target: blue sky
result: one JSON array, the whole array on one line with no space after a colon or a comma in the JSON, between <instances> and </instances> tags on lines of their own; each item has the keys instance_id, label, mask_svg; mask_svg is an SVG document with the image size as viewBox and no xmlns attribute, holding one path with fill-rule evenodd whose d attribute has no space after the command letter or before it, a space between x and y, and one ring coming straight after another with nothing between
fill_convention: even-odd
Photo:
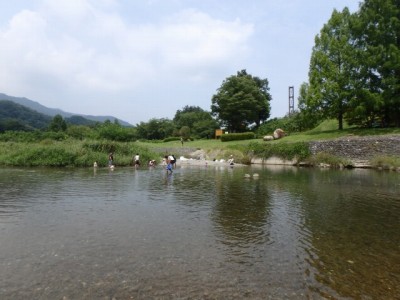
<instances>
[{"instance_id":1,"label":"blue sky","mask_svg":"<svg viewBox=\"0 0 400 300\"><path fill-rule=\"evenodd\" d=\"M271 106L271 117L283 117L288 111L288 86L294 86L296 105L299 86L308 79L309 62L315 36L329 19L334 9L341 10L346 6L353 12L358 10L360 0L288 0L284 1L256 0L102 0L0 0L0 92L13 96L29 98L51 108L58 108L68 112L95 115L111 115L133 124L148 121L152 118L173 118L177 110L187 105L198 106L210 112L211 99L226 78L243 69L254 76L268 79L272 97Z\"/></svg>"}]
</instances>

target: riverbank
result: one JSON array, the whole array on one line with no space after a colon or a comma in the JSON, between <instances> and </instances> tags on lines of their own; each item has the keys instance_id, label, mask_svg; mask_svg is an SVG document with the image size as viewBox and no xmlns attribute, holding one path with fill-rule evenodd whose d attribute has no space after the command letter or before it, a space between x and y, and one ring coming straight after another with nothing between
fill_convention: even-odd
<instances>
[{"instance_id":1,"label":"riverbank","mask_svg":"<svg viewBox=\"0 0 400 300\"><path fill-rule=\"evenodd\" d=\"M277 153L268 157L260 157L254 154L250 157L246 157L246 153L236 151L234 155L236 162L243 162L244 157L248 160L250 164L273 165L287 165L329 167L368 168L394 169L400 171L400 134L386 135L360 136L350 135L333 139L325 140L306 141L309 153L308 157L304 159L298 159L299 155L289 159L282 157ZM221 157L226 157L234 152L233 150L219 149L197 149L185 147L187 148L175 149L192 159L185 164L203 165L206 161L208 165L219 165ZM261 147L269 147L270 143L266 141ZM285 138L279 142L285 143ZM288 142L287 145L293 145L293 143Z\"/></svg>"},{"instance_id":2,"label":"riverbank","mask_svg":"<svg viewBox=\"0 0 400 300\"><path fill-rule=\"evenodd\" d=\"M43 167L90 167L96 161L100 168L108 165L108 156L109 152L114 152L114 164L119 167L132 165L132 158L136 153L140 153L140 159L145 165L148 160L156 160L160 163L165 155L174 154L178 159L182 156L192 161L183 164L221 166L232 156L236 164L251 165L251 164L312 166L329 167L400 169L400 134L396 133L375 135L363 135L349 134L334 138L308 133L294 134L281 139L267 142L260 139L226 142L222 142L218 140L199 140L185 143L184 148L179 142L154 143L105 141L68 139L64 140L46 140L33 142L24 142L14 141L0 142L0 166Z\"/></svg>"}]
</instances>

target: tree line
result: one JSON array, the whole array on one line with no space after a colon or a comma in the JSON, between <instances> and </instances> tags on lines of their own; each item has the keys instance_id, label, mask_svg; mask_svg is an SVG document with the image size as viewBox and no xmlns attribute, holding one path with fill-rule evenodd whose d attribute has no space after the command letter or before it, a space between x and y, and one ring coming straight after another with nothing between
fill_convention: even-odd
<instances>
[{"instance_id":1,"label":"tree line","mask_svg":"<svg viewBox=\"0 0 400 300\"><path fill-rule=\"evenodd\" d=\"M23 140L38 139L40 134L41 138L64 139L70 137L81 139L89 138L96 139L105 139L119 141L150 140L181 139L185 140L214 138L216 129L223 127L230 132L242 132L257 128L270 116L270 104L271 97L269 93L268 80L250 75L244 69L225 79L212 99L211 111L207 111L197 106L185 106L181 110L177 110L173 119L163 118L153 118L146 122L142 122L131 127L121 126L118 121L112 122L108 120L103 123L80 124L72 123L78 121L71 117L66 120L60 115L55 116L50 120L47 115L44 121L48 121L48 126L44 127L42 123L39 129L42 133L29 134L25 132L32 131L32 127L26 126L21 129L21 126L13 127L15 123L7 121L2 123L0 118L0 132L20 131L19 135ZM31 113L34 119L40 114L19 105L14 105L14 117ZM17 134L15 132L1 135L0 140L8 140Z\"/></svg>"},{"instance_id":2,"label":"tree line","mask_svg":"<svg viewBox=\"0 0 400 300\"><path fill-rule=\"evenodd\" d=\"M210 113L197 106L186 106L182 109L177 111L173 119L163 118L158 119L154 118L146 122L141 122L135 126L128 127L122 125L116 120L112 123L109 119L102 123L98 122L87 125L78 125L70 123L59 114L50 119L46 127L36 128L19 126L12 128L12 123L8 123L7 130L1 130L1 121L0 125L0 141L18 141L32 142L45 139L64 140L68 138L72 138L80 140L89 139L106 140L128 142L139 140L163 140L169 138L181 139L181 136L184 140L193 139L213 138L215 129L219 127L218 122L212 117Z\"/></svg>"}]
</instances>

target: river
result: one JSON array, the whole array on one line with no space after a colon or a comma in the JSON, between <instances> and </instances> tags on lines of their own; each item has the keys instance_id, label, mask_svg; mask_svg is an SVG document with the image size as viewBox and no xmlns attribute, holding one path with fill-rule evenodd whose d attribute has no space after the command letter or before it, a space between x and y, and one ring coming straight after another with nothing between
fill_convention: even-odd
<instances>
[{"instance_id":1,"label":"river","mask_svg":"<svg viewBox=\"0 0 400 300\"><path fill-rule=\"evenodd\" d=\"M162 168L149 169L117 168L113 171L106 169L1 168L0 176L0 299L249 299L399 299L400 291L400 173L361 169L347 170L331 170L288 167L240 167L178 166L170 176Z\"/></svg>"}]
</instances>

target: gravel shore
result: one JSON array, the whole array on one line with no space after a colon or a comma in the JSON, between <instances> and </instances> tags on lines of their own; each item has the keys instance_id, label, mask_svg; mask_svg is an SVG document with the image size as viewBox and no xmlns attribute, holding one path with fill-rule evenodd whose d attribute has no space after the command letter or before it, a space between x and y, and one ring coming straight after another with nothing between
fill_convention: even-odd
<instances>
[{"instance_id":1,"label":"gravel shore","mask_svg":"<svg viewBox=\"0 0 400 300\"><path fill-rule=\"evenodd\" d=\"M177 159L177 165L180 166L214 166L227 167L231 167L227 161L217 161L201 159ZM232 166L245 166L242 164L238 164L236 163Z\"/></svg>"}]
</instances>

